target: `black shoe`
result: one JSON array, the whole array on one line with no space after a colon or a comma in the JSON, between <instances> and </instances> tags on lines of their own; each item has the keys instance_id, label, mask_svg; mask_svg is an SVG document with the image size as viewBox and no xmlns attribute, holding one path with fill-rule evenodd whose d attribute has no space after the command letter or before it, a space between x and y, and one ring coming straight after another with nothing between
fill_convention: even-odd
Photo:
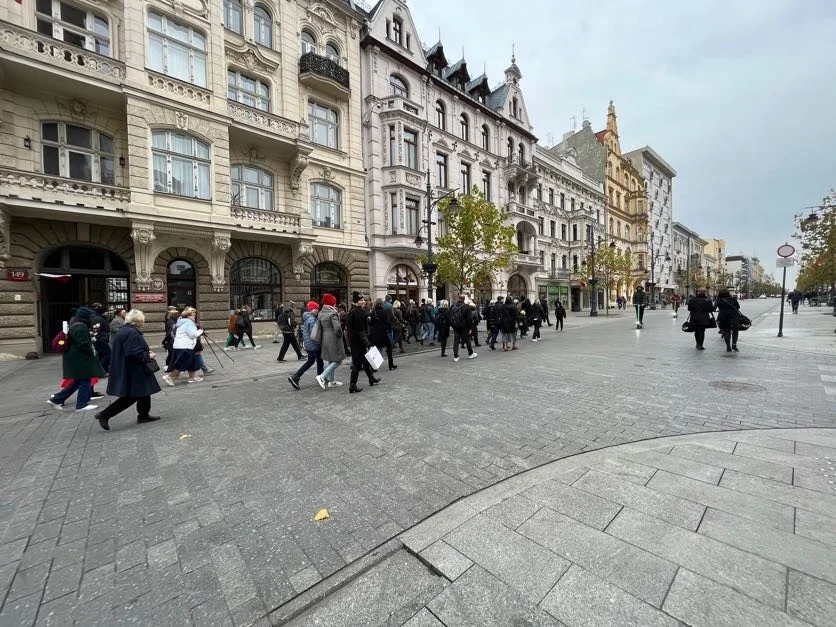
<instances>
[{"instance_id":1,"label":"black shoe","mask_svg":"<svg viewBox=\"0 0 836 627\"><path fill-rule=\"evenodd\" d=\"M97 413L94 417L99 423L102 429L107 431L111 429L110 428L108 422L109 419L107 418L102 417L101 414Z\"/></svg>"},{"instance_id":2,"label":"black shoe","mask_svg":"<svg viewBox=\"0 0 836 627\"><path fill-rule=\"evenodd\" d=\"M281 342L277 340L276 341L275 339L272 343L277 344Z\"/></svg>"},{"instance_id":3,"label":"black shoe","mask_svg":"<svg viewBox=\"0 0 836 627\"><path fill-rule=\"evenodd\" d=\"M732 348L729 346L726 347L726 352L732 352Z\"/></svg>"},{"instance_id":4,"label":"black shoe","mask_svg":"<svg viewBox=\"0 0 836 627\"><path fill-rule=\"evenodd\" d=\"M447 356L446 355L443 351L440 356L441 357L443 358Z\"/></svg>"},{"instance_id":5,"label":"black shoe","mask_svg":"<svg viewBox=\"0 0 836 627\"><path fill-rule=\"evenodd\" d=\"M306 354L305 356L300 355L298 358L298 360L302 361L307 359L307 358Z\"/></svg>"},{"instance_id":6,"label":"black shoe","mask_svg":"<svg viewBox=\"0 0 836 627\"><path fill-rule=\"evenodd\" d=\"M287 379L290 383L296 390L300 390L301 388L299 384L299 379L292 375L287 378Z\"/></svg>"},{"instance_id":7,"label":"black shoe","mask_svg":"<svg viewBox=\"0 0 836 627\"><path fill-rule=\"evenodd\" d=\"M705 348L703 346L699 345L697 347L696 345L696 350L705 350Z\"/></svg>"},{"instance_id":8,"label":"black shoe","mask_svg":"<svg viewBox=\"0 0 836 627\"><path fill-rule=\"evenodd\" d=\"M362 391L362 389L361 388L353 387L354 388L349 388L349 392L352 393L358 393Z\"/></svg>"},{"instance_id":9,"label":"black shoe","mask_svg":"<svg viewBox=\"0 0 836 627\"><path fill-rule=\"evenodd\" d=\"M398 366L390 363L389 368L390 371L393 370L397 369Z\"/></svg>"},{"instance_id":10,"label":"black shoe","mask_svg":"<svg viewBox=\"0 0 836 627\"><path fill-rule=\"evenodd\" d=\"M161 416L155 416L148 415L148 416L137 417L137 423L140 424L152 422L160 420Z\"/></svg>"},{"instance_id":11,"label":"black shoe","mask_svg":"<svg viewBox=\"0 0 836 627\"><path fill-rule=\"evenodd\" d=\"M374 377L369 379L369 385L372 386L378 384L379 384L383 381L382 380L381 378L374 378Z\"/></svg>"},{"instance_id":12,"label":"black shoe","mask_svg":"<svg viewBox=\"0 0 836 627\"><path fill-rule=\"evenodd\" d=\"M732 350L736 352L739 352L739 350L736 345L732 345Z\"/></svg>"},{"instance_id":13,"label":"black shoe","mask_svg":"<svg viewBox=\"0 0 836 627\"><path fill-rule=\"evenodd\" d=\"M104 398L105 396L105 394L98 392L93 392L90 398L93 399L97 399Z\"/></svg>"},{"instance_id":14,"label":"black shoe","mask_svg":"<svg viewBox=\"0 0 836 627\"><path fill-rule=\"evenodd\" d=\"M495 346L494 344L490 344L489 346L491 350L496 350Z\"/></svg>"},{"instance_id":15,"label":"black shoe","mask_svg":"<svg viewBox=\"0 0 836 627\"><path fill-rule=\"evenodd\" d=\"M278 359L277 357L277 361L280 362L286 362L286 360L284 359L279 357Z\"/></svg>"}]
</instances>

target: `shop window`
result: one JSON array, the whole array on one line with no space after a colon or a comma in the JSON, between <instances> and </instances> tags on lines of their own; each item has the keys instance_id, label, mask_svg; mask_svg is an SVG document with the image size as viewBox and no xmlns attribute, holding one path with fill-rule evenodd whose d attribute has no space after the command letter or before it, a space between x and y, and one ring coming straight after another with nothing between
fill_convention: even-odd
<instances>
[{"instance_id":1,"label":"shop window","mask_svg":"<svg viewBox=\"0 0 836 627\"><path fill-rule=\"evenodd\" d=\"M272 319L276 307L281 303L282 283L280 271L274 264L267 260L259 258L244 258L232 264L229 274L230 296L230 309L239 309L245 306L249 306L253 313L253 318Z\"/></svg>"},{"instance_id":2,"label":"shop window","mask_svg":"<svg viewBox=\"0 0 836 627\"><path fill-rule=\"evenodd\" d=\"M196 296L197 292L196 275L194 267L192 263L184 259L175 259L168 264L167 271L168 305L180 307L185 306L196 307L197 303Z\"/></svg>"}]
</instances>

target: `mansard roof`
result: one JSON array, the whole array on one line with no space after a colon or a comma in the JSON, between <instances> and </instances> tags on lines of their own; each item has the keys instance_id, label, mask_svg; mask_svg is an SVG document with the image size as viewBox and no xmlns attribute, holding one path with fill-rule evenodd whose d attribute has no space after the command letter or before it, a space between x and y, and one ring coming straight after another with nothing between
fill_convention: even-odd
<instances>
[{"instance_id":1,"label":"mansard roof","mask_svg":"<svg viewBox=\"0 0 836 627\"><path fill-rule=\"evenodd\" d=\"M470 81L470 77L467 68L466 60L462 58L454 64L443 69L442 76L445 80L449 80L452 77L461 77L465 83Z\"/></svg>"},{"instance_id":2,"label":"mansard roof","mask_svg":"<svg viewBox=\"0 0 836 627\"><path fill-rule=\"evenodd\" d=\"M437 67L444 68L448 66L448 62L444 53L443 44L439 41L429 49L425 51L425 55L428 61L433 65Z\"/></svg>"},{"instance_id":3,"label":"mansard roof","mask_svg":"<svg viewBox=\"0 0 836 627\"><path fill-rule=\"evenodd\" d=\"M504 83L489 94L486 100L486 106L493 110L504 108L508 96L509 88L509 83Z\"/></svg>"}]
</instances>

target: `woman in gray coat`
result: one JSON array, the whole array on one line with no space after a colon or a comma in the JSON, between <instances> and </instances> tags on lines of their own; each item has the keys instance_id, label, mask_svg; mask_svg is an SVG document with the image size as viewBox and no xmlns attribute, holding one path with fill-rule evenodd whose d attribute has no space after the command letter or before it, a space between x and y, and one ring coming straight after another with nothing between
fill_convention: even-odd
<instances>
[{"instance_id":1,"label":"woman in gray coat","mask_svg":"<svg viewBox=\"0 0 836 627\"><path fill-rule=\"evenodd\" d=\"M337 313L335 296L325 293L322 298L322 307L318 315L318 321L321 329L320 338L321 358L327 364L322 374L315 377L321 388L343 386L342 382L336 381L335 372L345 355L345 350L343 344L339 313Z\"/></svg>"}]
</instances>

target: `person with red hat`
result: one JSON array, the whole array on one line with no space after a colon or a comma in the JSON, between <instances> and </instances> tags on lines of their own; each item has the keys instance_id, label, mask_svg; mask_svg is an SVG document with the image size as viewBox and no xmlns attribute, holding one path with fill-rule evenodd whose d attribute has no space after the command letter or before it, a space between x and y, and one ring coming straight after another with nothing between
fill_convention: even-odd
<instances>
[{"instance_id":1,"label":"person with red hat","mask_svg":"<svg viewBox=\"0 0 836 627\"><path fill-rule=\"evenodd\" d=\"M345 355L345 350L343 344L343 333L337 308L337 301L334 295L326 293L322 298L322 307L318 315L318 319L320 326L320 348L322 360L327 364L323 372L316 377L317 383L323 388L343 386L342 382L337 381L334 373L341 363Z\"/></svg>"},{"instance_id":2,"label":"person with red hat","mask_svg":"<svg viewBox=\"0 0 836 627\"><path fill-rule=\"evenodd\" d=\"M302 328L303 346L307 353L307 358L304 364L292 375L287 378L290 383L296 390L301 389L300 380L303 374L315 363L317 367L317 375L322 375L324 368L323 360L321 356L321 351L320 342L311 337L311 333L317 321L317 317L319 312L319 304L313 300L307 303L306 310L302 315Z\"/></svg>"}]
</instances>

